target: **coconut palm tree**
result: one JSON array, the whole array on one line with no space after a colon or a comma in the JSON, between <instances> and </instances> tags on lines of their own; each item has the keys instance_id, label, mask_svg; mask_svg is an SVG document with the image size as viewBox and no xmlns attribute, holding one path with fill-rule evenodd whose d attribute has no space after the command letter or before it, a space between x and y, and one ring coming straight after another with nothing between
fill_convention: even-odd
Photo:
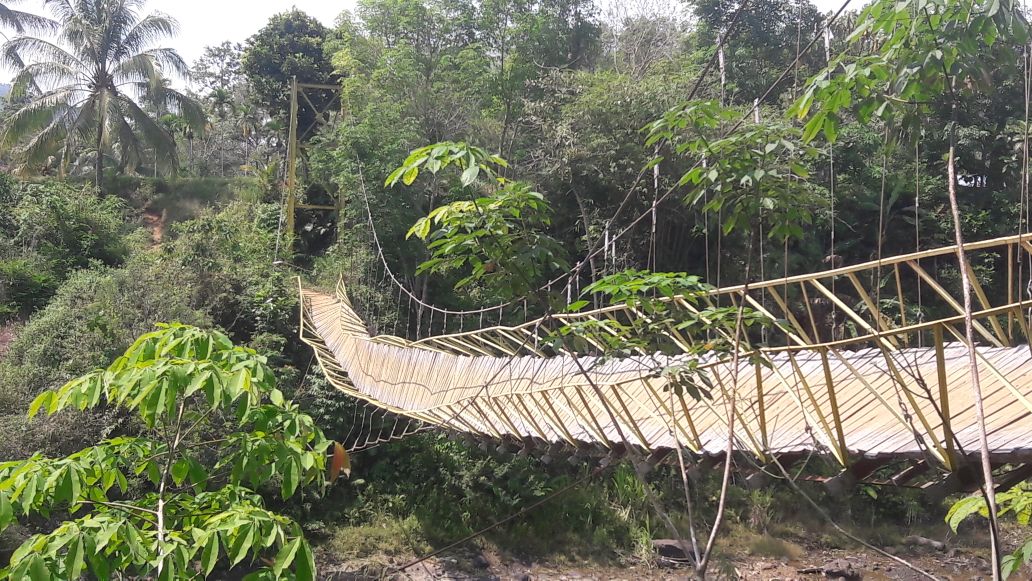
<instances>
[{"instance_id":1,"label":"coconut palm tree","mask_svg":"<svg viewBox=\"0 0 1032 581\"><path fill-rule=\"evenodd\" d=\"M133 170L149 150L173 167L177 164L175 138L141 104L155 105L154 110L174 112L199 131L204 125L204 115L199 104L171 87L165 75L188 76L188 66L174 49L155 47L155 43L177 33L177 21L163 14L140 15L144 0L43 0L54 15L57 27L56 38L50 39L28 35L11 39L0 50L0 63L19 69L12 91L13 98L23 102L0 127L0 147L11 149L26 170L55 155L64 169L81 155L94 155L95 180L100 188L106 156L116 159L120 170Z\"/></svg>"}]
</instances>

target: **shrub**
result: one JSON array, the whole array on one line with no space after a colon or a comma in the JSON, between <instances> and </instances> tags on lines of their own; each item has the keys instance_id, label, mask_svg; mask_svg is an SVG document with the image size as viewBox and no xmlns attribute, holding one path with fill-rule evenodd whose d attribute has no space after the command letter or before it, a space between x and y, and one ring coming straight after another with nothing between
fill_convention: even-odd
<instances>
[{"instance_id":1,"label":"shrub","mask_svg":"<svg viewBox=\"0 0 1032 581\"><path fill-rule=\"evenodd\" d=\"M266 508L255 487L274 480L285 500L309 483L322 483L328 442L313 421L280 393L264 358L250 350L234 346L224 335L173 324L141 337L106 369L98 369L55 390L42 392L29 407L29 415L115 406L134 416L141 429L137 435L109 439L61 459L37 455L23 461L0 463L0 533L12 522L14 516L61 514L65 520L52 529L30 537L12 554L8 568L0 569L0 579L79 579L85 572L105 580L113 571L161 579L208 577L221 562L226 569L262 555L266 563L247 578L277 580L290 570L298 581L315 579L314 556L297 523ZM339 474L346 457L337 445L330 480Z\"/></svg>"},{"instance_id":2,"label":"shrub","mask_svg":"<svg viewBox=\"0 0 1032 581\"><path fill-rule=\"evenodd\" d=\"M7 259L0 258L0 324L9 318L25 316L45 305L52 295L56 286L56 277L47 270L45 262L33 253L24 257Z\"/></svg>"},{"instance_id":3,"label":"shrub","mask_svg":"<svg viewBox=\"0 0 1032 581\"><path fill-rule=\"evenodd\" d=\"M99 197L89 188L77 188L59 181L25 185L14 209L15 241L23 247L37 251L50 265L51 270L61 278L75 268L85 268L92 260L108 265L117 265L125 259L129 252L124 236L129 229L124 221L125 207L121 201L108 197Z\"/></svg>"},{"instance_id":4,"label":"shrub","mask_svg":"<svg viewBox=\"0 0 1032 581\"><path fill-rule=\"evenodd\" d=\"M191 288L191 273L173 265L160 264L152 254L141 254L132 258L124 268L96 267L74 273L59 289L51 302L22 327L0 364L0 460L26 457L37 451L66 453L102 438L119 428L118 418L108 415L86 415L78 419L62 416L26 424L23 414L11 415L39 392L57 387L66 381L109 360L129 346L134 337L152 328L157 321L166 320L205 324L209 318L190 305L196 301Z\"/></svg>"},{"instance_id":5,"label":"shrub","mask_svg":"<svg viewBox=\"0 0 1032 581\"><path fill-rule=\"evenodd\" d=\"M169 264L175 264L194 273L197 294L204 301L199 306L209 313L214 324L227 331L237 341L248 341L257 336L270 333L284 337L296 337L298 301L295 282L289 272L273 264L279 208L270 204L248 204L234 202L219 211L209 210L197 218L174 225L170 240L163 246L161 260Z\"/></svg>"}]
</instances>

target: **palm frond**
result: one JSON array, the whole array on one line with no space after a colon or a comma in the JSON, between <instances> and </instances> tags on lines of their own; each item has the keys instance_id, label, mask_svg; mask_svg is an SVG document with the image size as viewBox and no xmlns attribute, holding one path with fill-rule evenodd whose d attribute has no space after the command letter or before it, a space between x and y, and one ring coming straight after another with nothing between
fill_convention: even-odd
<instances>
[{"instance_id":1,"label":"palm frond","mask_svg":"<svg viewBox=\"0 0 1032 581\"><path fill-rule=\"evenodd\" d=\"M3 123L0 127L0 145L9 148L28 135L43 128L51 122L59 113L64 108L70 107L75 102L76 92L73 88L64 87L45 93L14 111Z\"/></svg>"},{"instance_id":2,"label":"palm frond","mask_svg":"<svg viewBox=\"0 0 1032 581\"><path fill-rule=\"evenodd\" d=\"M70 67L82 68L86 66L78 57L62 47L50 41L36 37L28 36L19 36L4 43L0 49L0 66L15 68L23 67L28 61L52 61Z\"/></svg>"},{"instance_id":3,"label":"palm frond","mask_svg":"<svg viewBox=\"0 0 1032 581\"><path fill-rule=\"evenodd\" d=\"M192 98L168 86L163 86L146 97L150 102L154 103L161 109L172 112L184 119L188 126L198 132L202 132L207 123L207 117L201 105Z\"/></svg>"},{"instance_id":4,"label":"palm frond","mask_svg":"<svg viewBox=\"0 0 1032 581\"><path fill-rule=\"evenodd\" d=\"M30 87L37 92L58 87L67 87L77 84L78 74L76 70L59 63L51 62L39 62L27 65L19 72L13 81L11 94L16 98L24 96Z\"/></svg>"},{"instance_id":5,"label":"palm frond","mask_svg":"<svg viewBox=\"0 0 1032 581\"><path fill-rule=\"evenodd\" d=\"M175 139L171 133L157 121L140 108L138 104L130 99L124 99L123 107L128 118L132 121L135 131L143 138L142 142L149 145L154 149L158 163L166 167L174 169L178 167L178 159Z\"/></svg>"},{"instance_id":6,"label":"palm frond","mask_svg":"<svg viewBox=\"0 0 1032 581\"><path fill-rule=\"evenodd\" d=\"M162 79L160 71L156 65L157 64L151 56L146 54L138 54L116 64L112 72L112 76L116 86L144 84L151 86L155 86L160 83Z\"/></svg>"},{"instance_id":7,"label":"palm frond","mask_svg":"<svg viewBox=\"0 0 1032 581\"><path fill-rule=\"evenodd\" d=\"M138 21L130 27L117 45L117 49L112 56L114 61L128 58L135 53L146 51L156 43L175 36L178 32L179 28L178 22L172 17L159 13L154 13Z\"/></svg>"},{"instance_id":8,"label":"palm frond","mask_svg":"<svg viewBox=\"0 0 1032 581\"><path fill-rule=\"evenodd\" d=\"M175 49L162 47L149 49L142 53L150 56L166 75L170 73L182 79L188 79L190 75L190 67L178 52Z\"/></svg>"},{"instance_id":9,"label":"palm frond","mask_svg":"<svg viewBox=\"0 0 1032 581\"><path fill-rule=\"evenodd\" d=\"M53 31L57 29L57 23L49 18L32 13L11 9L8 5L10 2L0 3L0 24L13 29L20 34L29 31Z\"/></svg>"}]
</instances>

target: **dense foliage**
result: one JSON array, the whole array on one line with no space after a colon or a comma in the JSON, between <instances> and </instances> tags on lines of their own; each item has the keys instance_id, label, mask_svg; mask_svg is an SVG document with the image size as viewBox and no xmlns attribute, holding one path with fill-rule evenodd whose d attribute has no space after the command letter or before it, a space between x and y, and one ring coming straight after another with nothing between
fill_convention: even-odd
<instances>
[{"instance_id":1,"label":"dense foliage","mask_svg":"<svg viewBox=\"0 0 1032 581\"><path fill-rule=\"evenodd\" d=\"M0 463L0 532L17 516L67 514L70 518L47 533L34 535L13 552L8 568L0 570L0 577L15 579L74 579L88 571L102 580L117 572L171 579L210 575L223 558L230 567L266 552L276 557L250 577L277 579L285 569L294 569L296 579L314 580L314 557L297 524L266 509L255 489L267 481L278 479L281 497L287 499L308 483L322 482L328 443L316 425L278 390L271 370L253 350L236 347L223 335L174 324L143 336L111 364L36 397L27 410L30 418L41 411L51 416L63 411L113 407L136 417L137 434L108 439L61 459L36 454L26 460Z\"/></svg>"},{"instance_id":2,"label":"dense foliage","mask_svg":"<svg viewBox=\"0 0 1032 581\"><path fill-rule=\"evenodd\" d=\"M296 275L328 289L342 273L374 330L410 334L399 308L405 300L383 274L366 218L371 215L387 264L419 299L461 308L524 300L524 314L613 302L648 314L624 327L559 329L555 344L606 346L606 356L665 349L657 334L667 324L689 333L755 333L775 323L753 311L719 305L696 318L656 299L682 293L693 307L711 286L813 271L953 241L947 164L954 164L963 235L974 240L1012 233L1028 224L1023 18L1010 2L884 1L836 19L827 41L802 52L828 17L805 1L755 0L735 19L741 3L724 1L605 3L588 0L361 0L330 27L295 9L276 15L245 43L211 45L194 65L189 97L172 91L168 77L186 68L177 56L150 43L176 30L170 19L144 15L141 1L52 1L53 23L12 12L0 2L0 22L26 35L58 34L57 48L24 36L9 42L7 57L39 56L20 65L19 90L2 114L8 166L29 174L91 174L99 188L54 178L22 183L0 173L0 463L0 564L12 579L122 569L169 578L224 574L233 564L306 576L314 555L301 533L327 547L324 559L398 545L405 554L466 535L583 477L597 460L548 447L527 458L506 445L478 448L428 433L361 452L350 485L300 496L301 484L320 482L328 441L377 426L362 403L342 398L328 385L298 335ZM651 538L663 535L648 499L652 491L680 522L694 497L697 518L711 524L718 499L713 475L695 479L689 496L668 467L644 478L622 465L488 536L501 545L546 554L581 549L652 555ZM281 202L291 81L341 87L340 91L310 90L299 104L301 198L318 204L341 200L341 216L299 210L295 255L287 255ZM756 533L796 515L783 487L730 492L730 520ZM936 511L903 494L858 492L844 503L853 519L921 520ZM656 369L697 399L707 397L710 383L689 364ZM173 450L163 432L178 425L178 405L196 406L197 427ZM1027 492L1001 496L1002 507L1027 525ZM933 275L952 290L961 284L955 263L942 259ZM537 292L549 279L574 267L579 275L567 289ZM706 343L699 355L731 356L734 346L722 339ZM283 440L269 434L273 418L297 419ZM969 499L951 514L953 526L981 506ZM221 513L223 521L185 518L178 510ZM141 378L156 369L168 375L164 391ZM27 421L21 410L34 398L46 416ZM1005 564L1016 568L1032 553L1021 548ZM119 55L100 64L89 57L103 48ZM831 470L816 460L805 469L825 476ZM148 335L160 320L182 323ZM162 528L151 518L168 509Z\"/></svg>"}]
</instances>

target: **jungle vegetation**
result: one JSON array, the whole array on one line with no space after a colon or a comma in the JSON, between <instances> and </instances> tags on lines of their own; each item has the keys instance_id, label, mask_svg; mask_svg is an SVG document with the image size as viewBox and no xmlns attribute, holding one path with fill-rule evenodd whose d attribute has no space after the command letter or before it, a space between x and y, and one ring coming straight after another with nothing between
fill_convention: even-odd
<instances>
[{"instance_id":1,"label":"jungle vegetation","mask_svg":"<svg viewBox=\"0 0 1032 581\"><path fill-rule=\"evenodd\" d=\"M293 9L275 16L243 44L215 43L192 65L156 42L177 32L176 23L139 0L46 0L39 16L0 6L4 62L19 71L0 115L0 376L0 578L63 579L122 571L165 579L216 577L233 568L255 578L314 578L316 566L375 553L417 554L459 538L556 491L594 470L576 457L551 463L426 432L359 453L347 480L340 447L364 409L334 393L298 338L296 276L328 289L346 271L375 328L413 333L397 320L397 290L377 276L369 213L387 262L418 298L444 307L473 308L529 297L527 312L542 312L565 296L532 296L542 284L619 231L628 233L578 270L577 290L612 301L640 300L629 288L667 292L807 272L955 242L955 216L965 240L986 239L1028 230L1029 39L1023 10L1008 0L883 0L827 15L805 0L595 2L591 0L362 0L330 24ZM666 466L644 477L622 464L549 505L487 535L488 542L519 553L650 560L652 539L665 535L655 506L682 524L688 511L678 471ZM695 485L695 519L708 531L725 496L727 527L790 535L824 529L797 510L785 486L753 491L727 486L711 473ZM860 488L845 501L845 520L890 523L869 533L889 546L919 523L942 525L947 509L906 492L876 494ZM315 90L299 106L301 199L318 205L340 201L341 213L299 211L296 241L285 241L282 209L292 80L340 89ZM999 501L1026 526L1030 496L1020 488ZM953 289L964 285L962 268L943 260L934 275ZM950 512L953 527L986 507L975 497ZM1013 571L1032 556L1020 545L1001 567ZM486 200L487 215L470 211L470 200Z\"/></svg>"}]
</instances>

